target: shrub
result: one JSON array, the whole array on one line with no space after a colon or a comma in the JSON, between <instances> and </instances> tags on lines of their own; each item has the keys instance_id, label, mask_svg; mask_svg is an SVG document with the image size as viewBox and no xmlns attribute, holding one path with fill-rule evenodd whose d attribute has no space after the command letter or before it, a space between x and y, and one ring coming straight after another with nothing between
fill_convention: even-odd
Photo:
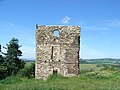
<instances>
[{"instance_id":1,"label":"shrub","mask_svg":"<svg viewBox=\"0 0 120 90\"><path fill-rule=\"evenodd\" d=\"M24 69L20 70L19 74L23 77L26 77L30 79L30 78L34 78L35 76L35 63L31 63L31 66L29 67L25 67Z\"/></svg>"}]
</instances>

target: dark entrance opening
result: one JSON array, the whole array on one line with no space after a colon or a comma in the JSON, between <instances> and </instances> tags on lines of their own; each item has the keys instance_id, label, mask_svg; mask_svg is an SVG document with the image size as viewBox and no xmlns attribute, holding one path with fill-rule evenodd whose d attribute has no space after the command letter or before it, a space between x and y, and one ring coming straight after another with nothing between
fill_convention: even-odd
<instances>
[{"instance_id":1,"label":"dark entrance opening","mask_svg":"<svg viewBox=\"0 0 120 90\"><path fill-rule=\"evenodd\" d=\"M53 70L53 75L57 75L58 70L57 72L57 70Z\"/></svg>"}]
</instances>

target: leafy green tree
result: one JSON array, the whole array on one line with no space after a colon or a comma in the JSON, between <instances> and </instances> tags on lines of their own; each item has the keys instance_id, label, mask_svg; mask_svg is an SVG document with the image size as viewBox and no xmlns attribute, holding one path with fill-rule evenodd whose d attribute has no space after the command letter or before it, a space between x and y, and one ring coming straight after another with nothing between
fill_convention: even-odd
<instances>
[{"instance_id":1,"label":"leafy green tree","mask_svg":"<svg viewBox=\"0 0 120 90\"><path fill-rule=\"evenodd\" d=\"M19 70L23 68L24 68L25 64L25 62L19 58L21 57L19 56L22 56L22 51L18 49L22 46L18 44L19 42L19 40L15 38L12 38L11 40L5 49L7 49L7 53L4 54L5 56L6 63L7 71L8 76L12 75L16 75Z\"/></svg>"},{"instance_id":2,"label":"leafy green tree","mask_svg":"<svg viewBox=\"0 0 120 90\"><path fill-rule=\"evenodd\" d=\"M2 57L1 45L0 46L0 80L5 78L7 75L7 73L5 72L7 72L5 60L3 56Z\"/></svg>"},{"instance_id":3,"label":"leafy green tree","mask_svg":"<svg viewBox=\"0 0 120 90\"><path fill-rule=\"evenodd\" d=\"M0 80L6 78L7 74L6 72L7 72L6 64L3 56L1 54L0 57Z\"/></svg>"}]
</instances>

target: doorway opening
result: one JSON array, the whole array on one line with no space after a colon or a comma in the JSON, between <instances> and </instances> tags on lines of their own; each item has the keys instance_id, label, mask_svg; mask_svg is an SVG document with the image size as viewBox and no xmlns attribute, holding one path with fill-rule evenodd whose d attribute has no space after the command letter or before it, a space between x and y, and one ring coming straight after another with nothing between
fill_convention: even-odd
<instances>
[{"instance_id":1,"label":"doorway opening","mask_svg":"<svg viewBox=\"0 0 120 90\"><path fill-rule=\"evenodd\" d=\"M58 71L57 70L53 70L53 75L57 75Z\"/></svg>"}]
</instances>

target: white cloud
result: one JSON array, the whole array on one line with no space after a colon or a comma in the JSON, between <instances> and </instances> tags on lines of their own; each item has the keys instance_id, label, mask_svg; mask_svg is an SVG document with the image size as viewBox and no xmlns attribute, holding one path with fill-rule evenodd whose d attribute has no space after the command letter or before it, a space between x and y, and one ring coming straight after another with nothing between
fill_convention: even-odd
<instances>
[{"instance_id":1,"label":"white cloud","mask_svg":"<svg viewBox=\"0 0 120 90\"><path fill-rule=\"evenodd\" d=\"M14 24L10 22L9 24L8 22L8 25L13 26Z\"/></svg>"},{"instance_id":2,"label":"white cloud","mask_svg":"<svg viewBox=\"0 0 120 90\"><path fill-rule=\"evenodd\" d=\"M70 18L66 16L62 19L61 23L66 24L70 21Z\"/></svg>"},{"instance_id":3,"label":"white cloud","mask_svg":"<svg viewBox=\"0 0 120 90\"><path fill-rule=\"evenodd\" d=\"M85 23L87 24L84 23L81 25L82 29L87 30L101 31L105 32L104 31L106 32L114 29L115 30L118 29L120 29L120 19L111 19L109 20L104 20L101 22L94 24L92 24L88 23L90 24ZM112 27L113 29L111 29Z\"/></svg>"},{"instance_id":4,"label":"white cloud","mask_svg":"<svg viewBox=\"0 0 120 90\"><path fill-rule=\"evenodd\" d=\"M109 20L104 20L103 22L95 24L96 25L85 25L84 23L83 28L93 30L102 30L106 31L104 30L108 31L112 29L111 28L115 28L120 29L120 19L113 19ZM116 29L114 29L114 30L115 30Z\"/></svg>"},{"instance_id":5,"label":"white cloud","mask_svg":"<svg viewBox=\"0 0 120 90\"><path fill-rule=\"evenodd\" d=\"M85 30L90 30L101 31L99 30L104 31L108 30L110 29L106 26L103 26L99 24L100 25L92 25L90 26L86 25L88 26L84 25L81 27Z\"/></svg>"},{"instance_id":6,"label":"white cloud","mask_svg":"<svg viewBox=\"0 0 120 90\"><path fill-rule=\"evenodd\" d=\"M118 19L114 19L112 20L108 20L107 22L107 26L111 28L111 27L116 28L120 28L120 20Z\"/></svg>"}]
</instances>

